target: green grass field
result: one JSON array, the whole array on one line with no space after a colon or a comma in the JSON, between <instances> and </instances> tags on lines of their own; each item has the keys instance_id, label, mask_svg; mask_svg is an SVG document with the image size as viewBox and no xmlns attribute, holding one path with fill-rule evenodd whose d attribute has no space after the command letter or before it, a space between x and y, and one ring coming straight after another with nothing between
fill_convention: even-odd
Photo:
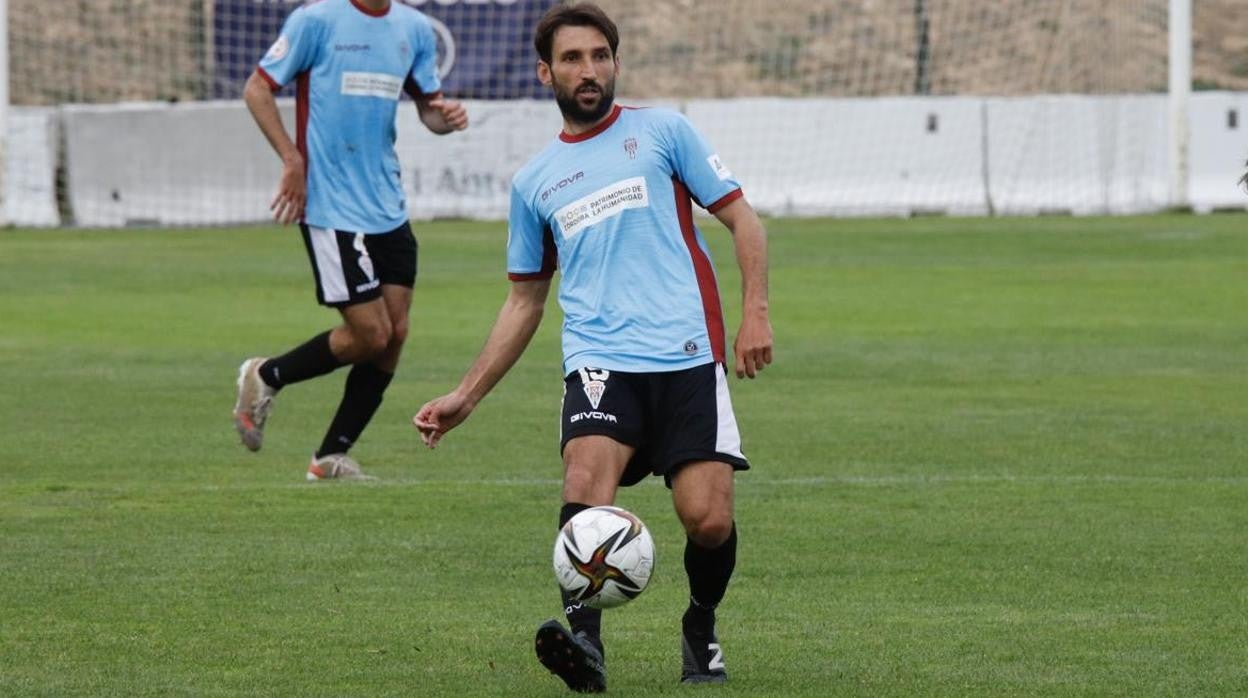
<instances>
[{"instance_id":1,"label":"green grass field","mask_svg":"<svg viewBox=\"0 0 1248 698\"><path fill-rule=\"evenodd\" d=\"M731 682L709 696L1244 695L1248 687L1248 217L1200 217L770 221L776 362L758 381L733 381L734 400L752 470L738 478L739 565L719 620ZM240 447L230 421L236 366L246 356L278 352L329 326L335 316L316 306L305 254L294 229L0 231L0 695L409 695L558 696L566 692L532 657L535 625L559 611L549 561L558 507L559 313L553 308L529 352L471 419L432 453L421 446L408 420L420 403L451 388L478 350L506 292L503 224L443 222L417 226L422 266L407 353L385 403L354 453L380 483L307 484L302 474L337 401L344 373L289 388L278 400L262 453ZM660 547L656 576L648 593L604 620L612 694L680 694L678 616L687 594L681 562L683 536L660 481L623 491L618 501L647 520ZM738 280L726 231L708 224L733 332L739 309Z\"/></svg>"}]
</instances>

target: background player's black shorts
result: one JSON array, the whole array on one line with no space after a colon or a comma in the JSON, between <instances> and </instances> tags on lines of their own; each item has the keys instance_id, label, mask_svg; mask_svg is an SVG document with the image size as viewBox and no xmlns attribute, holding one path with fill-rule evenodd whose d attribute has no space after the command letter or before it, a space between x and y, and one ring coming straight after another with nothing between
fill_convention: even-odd
<instances>
[{"instance_id":1,"label":"background player's black shorts","mask_svg":"<svg viewBox=\"0 0 1248 698\"><path fill-rule=\"evenodd\" d=\"M561 424L561 452L571 438L588 435L605 435L637 449L621 478L622 487L636 484L651 474L663 476L669 489L672 477L681 466L689 462L707 460L727 463L737 470L745 470L750 467L741 450L739 433L729 397L725 372L721 364L709 363L682 371L647 373L629 373L586 368L569 374L565 379Z\"/></svg>"},{"instance_id":2,"label":"background player's black shorts","mask_svg":"<svg viewBox=\"0 0 1248 698\"><path fill-rule=\"evenodd\" d=\"M380 297L382 284L393 284L412 288L416 277L418 246L409 223L405 223L388 233L367 234L316 227L301 223L300 227L316 281L317 301L322 305L339 308L369 301Z\"/></svg>"}]
</instances>

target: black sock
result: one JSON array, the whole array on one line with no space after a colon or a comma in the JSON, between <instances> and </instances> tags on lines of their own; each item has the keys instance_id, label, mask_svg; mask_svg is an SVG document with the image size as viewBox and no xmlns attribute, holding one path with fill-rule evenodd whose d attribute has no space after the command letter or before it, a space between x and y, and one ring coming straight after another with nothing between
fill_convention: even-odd
<instances>
[{"instance_id":1,"label":"black sock","mask_svg":"<svg viewBox=\"0 0 1248 698\"><path fill-rule=\"evenodd\" d=\"M561 589L561 596L565 613L572 633L585 632L601 653L603 647L600 639L602 611L579 604L570 599L568 594ZM560 511L559 522L560 529L576 514L591 507L585 504L575 503L565 503Z\"/></svg>"},{"instance_id":2,"label":"black sock","mask_svg":"<svg viewBox=\"0 0 1248 698\"><path fill-rule=\"evenodd\" d=\"M349 373L345 385L342 400L320 447L315 455L319 458L332 453L346 453L358 438L382 402L384 392L394 376L369 363L355 365Z\"/></svg>"},{"instance_id":3,"label":"black sock","mask_svg":"<svg viewBox=\"0 0 1248 698\"><path fill-rule=\"evenodd\" d=\"M329 373L346 364L336 358L331 351L329 337L331 332L327 331L312 338L303 344L280 356L266 361L259 368L259 375L266 384L276 389Z\"/></svg>"},{"instance_id":4,"label":"black sock","mask_svg":"<svg viewBox=\"0 0 1248 698\"><path fill-rule=\"evenodd\" d=\"M691 539L687 539L684 557L684 562L690 585L690 604L682 620L684 632L709 633L714 627L715 609L724 596L735 565L737 541L735 522L728 538L718 547L711 549L702 547Z\"/></svg>"}]
</instances>

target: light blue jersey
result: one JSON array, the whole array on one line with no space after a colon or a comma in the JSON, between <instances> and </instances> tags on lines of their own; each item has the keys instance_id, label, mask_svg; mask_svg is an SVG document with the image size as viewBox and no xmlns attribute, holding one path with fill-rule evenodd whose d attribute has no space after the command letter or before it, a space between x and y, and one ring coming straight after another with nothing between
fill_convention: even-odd
<instances>
[{"instance_id":1,"label":"light blue jersey","mask_svg":"<svg viewBox=\"0 0 1248 698\"><path fill-rule=\"evenodd\" d=\"M307 198L304 223L337 230L370 233L390 232L408 219L394 144L396 137L395 116L401 92L429 96L438 93L436 39L428 19L418 11L397 1L382 13L374 13L351 0L318 0L298 8L288 17L280 35L259 64L259 72L275 90L297 79L297 143L307 166Z\"/></svg>"},{"instance_id":2,"label":"light blue jersey","mask_svg":"<svg viewBox=\"0 0 1248 698\"><path fill-rule=\"evenodd\" d=\"M628 372L663 372L680 370L715 361L724 363L726 336L715 274L705 242L692 220L692 202L714 212L743 195L736 180L683 115L667 109L631 109L618 107L594 130L574 137L564 133L522 168L512 180L507 269L512 280L549 278L558 266L562 274L558 297L565 317L562 337L565 374L587 367Z\"/></svg>"}]
</instances>

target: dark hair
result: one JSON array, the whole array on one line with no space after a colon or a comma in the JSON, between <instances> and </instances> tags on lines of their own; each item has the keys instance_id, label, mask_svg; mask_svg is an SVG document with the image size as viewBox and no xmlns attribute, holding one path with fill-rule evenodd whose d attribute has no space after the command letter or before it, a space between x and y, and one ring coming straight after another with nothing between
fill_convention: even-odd
<instances>
[{"instance_id":1,"label":"dark hair","mask_svg":"<svg viewBox=\"0 0 1248 698\"><path fill-rule=\"evenodd\" d=\"M556 5L546 12L536 27L534 37L534 46L541 60L548 64L552 62L553 41L556 31L563 26L588 26L599 30L606 38L613 55L617 52L619 40L618 30L615 24L602 9L592 2L579 2L567 5Z\"/></svg>"}]
</instances>

